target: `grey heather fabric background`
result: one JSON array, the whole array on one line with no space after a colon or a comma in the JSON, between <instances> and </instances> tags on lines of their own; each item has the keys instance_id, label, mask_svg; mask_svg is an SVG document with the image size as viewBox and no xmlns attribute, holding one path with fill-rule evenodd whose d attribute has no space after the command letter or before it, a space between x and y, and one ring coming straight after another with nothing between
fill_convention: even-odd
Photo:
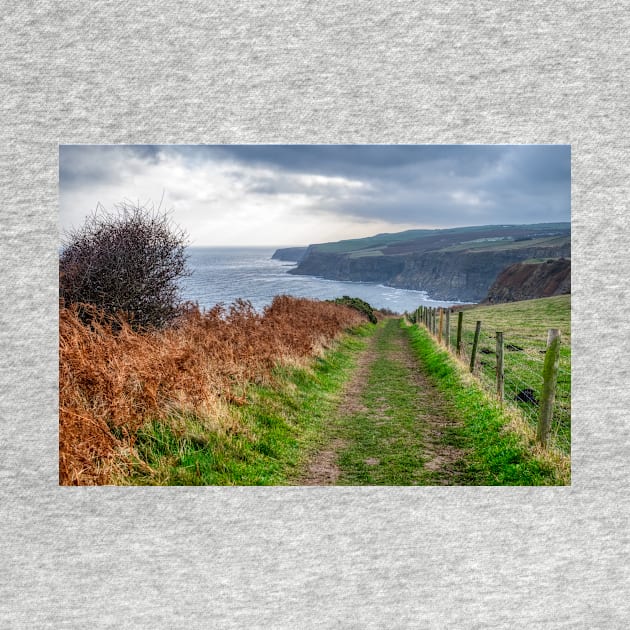
<instances>
[{"instance_id":1,"label":"grey heather fabric background","mask_svg":"<svg viewBox=\"0 0 630 630\"><path fill-rule=\"evenodd\" d=\"M0 628L629 628L628 434L628 230L628 58L629 6L627 2L444 3L440 2L54 2L5 3L2 8L1 277L1 408ZM59 143L571 143L573 167L573 483L567 488L68 488L57 486L57 159Z\"/></svg>"}]
</instances>

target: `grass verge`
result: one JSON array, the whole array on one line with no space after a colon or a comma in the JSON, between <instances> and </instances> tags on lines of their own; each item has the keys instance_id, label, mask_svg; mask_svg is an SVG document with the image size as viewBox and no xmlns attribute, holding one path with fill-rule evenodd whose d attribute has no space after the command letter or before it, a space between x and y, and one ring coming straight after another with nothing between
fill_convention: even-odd
<instances>
[{"instance_id":1,"label":"grass verge","mask_svg":"<svg viewBox=\"0 0 630 630\"><path fill-rule=\"evenodd\" d=\"M462 422L465 435L472 448L468 451L466 476L476 485L568 485L570 481L570 459L556 450L543 450L536 445L534 432L531 427L490 397L482 388L447 351L439 347L426 330L417 326L407 326L412 347L424 368L448 402L452 404Z\"/></svg>"},{"instance_id":2,"label":"grass verge","mask_svg":"<svg viewBox=\"0 0 630 630\"><path fill-rule=\"evenodd\" d=\"M335 343L320 357L313 359L307 367L281 366L274 370L271 385L250 385L245 394L246 403L242 405L230 404L224 411L233 421L217 423L214 419L192 414L172 417L165 421L147 423L137 434L131 465L124 476L120 475L114 482L123 485L288 485L303 466L310 453L323 445L328 421L338 401L338 395L356 362L356 355L366 347L366 338L373 334L375 325L366 324L352 330ZM212 427L219 425L228 429L218 431Z\"/></svg>"}]
</instances>

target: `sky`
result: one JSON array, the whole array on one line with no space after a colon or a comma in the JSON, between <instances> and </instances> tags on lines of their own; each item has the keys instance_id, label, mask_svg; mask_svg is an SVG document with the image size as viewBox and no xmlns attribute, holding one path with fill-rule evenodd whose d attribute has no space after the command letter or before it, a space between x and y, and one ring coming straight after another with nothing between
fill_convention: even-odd
<instances>
[{"instance_id":1,"label":"sky","mask_svg":"<svg viewBox=\"0 0 630 630\"><path fill-rule=\"evenodd\" d=\"M158 206L170 213L172 221L187 232L191 246L287 246L334 241L408 229L570 221L570 145L61 145L59 150L60 226L62 236L81 225L99 206L112 211L117 203L127 201Z\"/></svg>"}]
</instances>

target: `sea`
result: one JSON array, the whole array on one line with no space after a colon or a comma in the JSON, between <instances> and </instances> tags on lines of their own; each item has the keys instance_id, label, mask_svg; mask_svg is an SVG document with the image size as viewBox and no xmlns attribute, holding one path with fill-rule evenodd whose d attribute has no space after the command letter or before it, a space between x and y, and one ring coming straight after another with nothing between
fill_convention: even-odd
<instances>
[{"instance_id":1,"label":"sea","mask_svg":"<svg viewBox=\"0 0 630 630\"><path fill-rule=\"evenodd\" d=\"M335 281L313 276L293 275L287 273L297 264L271 259L276 248L242 247L189 247L188 252L188 265L193 275L179 280L183 299L198 303L200 307L207 309L221 303L227 306L239 298L250 301L256 310L261 310L272 301L273 297L279 294L319 299L332 299L346 295L361 298L377 309L385 308L398 313L415 310L421 305L437 307L458 303L434 300L424 291L409 290L391 287L376 283Z\"/></svg>"}]
</instances>

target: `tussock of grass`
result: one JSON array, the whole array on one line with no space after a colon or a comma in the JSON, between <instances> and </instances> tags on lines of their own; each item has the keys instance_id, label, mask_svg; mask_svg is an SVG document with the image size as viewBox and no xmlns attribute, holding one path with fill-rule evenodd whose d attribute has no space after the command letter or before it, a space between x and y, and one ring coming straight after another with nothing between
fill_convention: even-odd
<instances>
[{"instance_id":1,"label":"tussock of grass","mask_svg":"<svg viewBox=\"0 0 630 630\"><path fill-rule=\"evenodd\" d=\"M516 421L514 413L503 409L498 401L492 399L452 356L444 349L439 347L424 328L407 326L412 347L439 389L456 410L464 425L464 430L472 447L467 457L467 476L475 485L565 485L570 483L570 467L569 458L556 451L545 451L535 445L533 431L523 422Z\"/></svg>"}]
</instances>

